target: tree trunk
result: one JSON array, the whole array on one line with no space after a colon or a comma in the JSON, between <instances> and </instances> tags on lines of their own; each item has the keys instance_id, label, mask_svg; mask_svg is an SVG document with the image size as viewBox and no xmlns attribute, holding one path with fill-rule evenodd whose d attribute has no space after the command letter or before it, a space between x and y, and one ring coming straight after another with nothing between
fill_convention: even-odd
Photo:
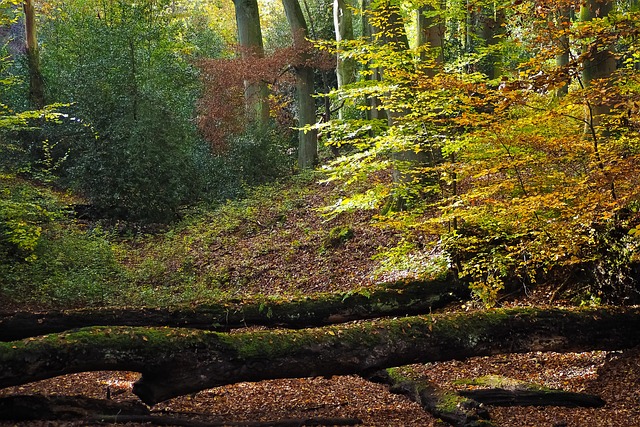
<instances>
[{"instance_id":1,"label":"tree trunk","mask_svg":"<svg viewBox=\"0 0 640 427\"><path fill-rule=\"evenodd\" d=\"M306 51L308 43L305 39L308 35L307 24L298 0L282 0L285 12L292 34L295 46L300 53L298 64L295 68L296 78L298 113L298 126L302 128L316 123L316 114L315 101L312 96L314 92L314 71L307 63L308 55ZM299 134L298 165L301 169L313 168L317 162L317 131L300 129Z\"/></svg>"},{"instance_id":2,"label":"tree trunk","mask_svg":"<svg viewBox=\"0 0 640 427\"><path fill-rule=\"evenodd\" d=\"M494 7L488 8L483 8L482 14L480 18L481 22L480 34L482 39L486 45L486 47L491 49L484 62L484 71L490 81L501 76L502 70L501 64L502 56L496 51L504 33L505 11L503 7Z\"/></svg>"},{"instance_id":3,"label":"tree trunk","mask_svg":"<svg viewBox=\"0 0 640 427\"><path fill-rule=\"evenodd\" d=\"M598 48L595 44L591 44L591 50L584 59L582 76L584 85L589 86L592 81L596 79L608 78L616 70L616 58L611 50L612 46L606 46ZM610 0L587 0L580 10L580 20L583 22L590 21L597 18L604 18L613 10L615 3Z\"/></svg>"},{"instance_id":4,"label":"tree trunk","mask_svg":"<svg viewBox=\"0 0 640 427\"><path fill-rule=\"evenodd\" d=\"M640 308L626 308L568 310L554 309L537 310L528 308L438 315L385 320L296 331L283 330L253 331L229 334L185 329L112 327L97 327L0 344L0 388L11 386L70 373L94 370L133 370L144 374L133 389L143 402L152 405L170 398L230 383L271 379L370 373L388 367L489 355L538 351L570 351L615 350L633 347L640 342Z\"/></svg>"},{"instance_id":5,"label":"tree trunk","mask_svg":"<svg viewBox=\"0 0 640 427\"><path fill-rule=\"evenodd\" d=\"M264 51L259 12L257 0L234 0L238 37L239 42L243 59L260 58L264 57ZM269 119L268 90L265 82L259 81L247 81L245 83L245 101L246 109L249 120L254 121L261 127L267 126Z\"/></svg>"},{"instance_id":6,"label":"tree trunk","mask_svg":"<svg viewBox=\"0 0 640 427\"><path fill-rule=\"evenodd\" d=\"M356 70L357 66L354 59L344 57L341 51L341 43L344 39L348 41L354 39L353 24L353 14L348 0L334 0L333 5L333 16L336 42L338 51L337 55L336 72L338 89L339 89L356 81ZM338 109L339 118L343 118L343 108Z\"/></svg>"},{"instance_id":7,"label":"tree trunk","mask_svg":"<svg viewBox=\"0 0 640 427\"><path fill-rule=\"evenodd\" d=\"M33 108L37 109L41 109L45 107L44 84L44 80L40 69L39 52L36 33L35 10L33 0L25 0L23 4L25 19L26 45L26 53L28 61L29 79L29 98Z\"/></svg>"},{"instance_id":8,"label":"tree trunk","mask_svg":"<svg viewBox=\"0 0 640 427\"><path fill-rule=\"evenodd\" d=\"M367 40L372 44L376 36L376 30L371 23L369 17L371 2L370 0L361 0L361 21L363 36L363 38ZM376 120L384 118L386 116L380 105L380 100L374 96L367 96L366 101L368 105L368 109L366 111L367 120ZM372 81L380 81L382 77L379 68L372 68L371 73L367 78Z\"/></svg>"},{"instance_id":9,"label":"tree trunk","mask_svg":"<svg viewBox=\"0 0 640 427\"><path fill-rule=\"evenodd\" d=\"M570 58L570 42L568 32L571 21L571 9L567 7L561 7L557 13L557 23L562 32L558 40L560 52L556 57L556 66L563 71L562 72L565 77L565 82L556 92L556 96L562 97L568 94L569 85L571 81L571 77L567 70L562 70L568 66Z\"/></svg>"},{"instance_id":10,"label":"tree trunk","mask_svg":"<svg viewBox=\"0 0 640 427\"><path fill-rule=\"evenodd\" d=\"M617 64L616 58L612 51L613 46L599 46L595 42L590 44L583 63L582 82L585 87L589 87L594 80L607 78L616 70ZM584 22L599 18L605 18L613 9L616 2L609 0L587 0L580 10L580 20ZM606 102L602 103L587 103L587 117L588 127L594 128L599 126L601 121L601 116L609 113L611 107Z\"/></svg>"},{"instance_id":11,"label":"tree trunk","mask_svg":"<svg viewBox=\"0 0 640 427\"><path fill-rule=\"evenodd\" d=\"M423 60L429 58L434 65L440 65L444 63L444 39L445 27L443 18L427 17L426 14L437 10L432 6L422 6L417 11L416 29L418 46L428 46L429 55L425 50L420 53ZM429 66L430 76L435 75L436 69Z\"/></svg>"},{"instance_id":12,"label":"tree trunk","mask_svg":"<svg viewBox=\"0 0 640 427\"><path fill-rule=\"evenodd\" d=\"M581 393L569 392L561 390L509 390L498 388L492 389L483 389L463 391L458 392L460 395L474 400L481 403L494 406L552 406L575 407L585 407L596 408L604 406L605 402L598 396Z\"/></svg>"},{"instance_id":13,"label":"tree trunk","mask_svg":"<svg viewBox=\"0 0 640 427\"><path fill-rule=\"evenodd\" d=\"M449 280L436 281L388 284L378 288L345 294L341 293L324 294L291 300L250 300L197 307L167 308L104 308L58 311L39 313L12 313L0 314L0 341L8 341L84 327L100 325L123 326L170 326L222 331L249 326L261 325L294 328L321 326L361 319L387 316L424 314L469 295L465 284Z\"/></svg>"}]
</instances>

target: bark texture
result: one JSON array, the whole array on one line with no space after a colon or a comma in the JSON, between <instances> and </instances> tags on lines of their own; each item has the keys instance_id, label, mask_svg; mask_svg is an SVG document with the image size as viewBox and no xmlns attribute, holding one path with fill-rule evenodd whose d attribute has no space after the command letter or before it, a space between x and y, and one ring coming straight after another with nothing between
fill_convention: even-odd
<instances>
[{"instance_id":1,"label":"bark texture","mask_svg":"<svg viewBox=\"0 0 640 427\"><path fill-rule=\"evenodd\" d=\"M350 374L367 374L385 368L411 364L499 354L538 351L553 351L557 352L624 349L640 344L640 308L604 308L575 310L548 309L544 310L528 309L495 310L472 313L456 313L375 321L297 331L284 330L252 331L231 334L174 328L97 327L0 344L0 388L71 373L95 370L131 370L141 372L143 377L134 385L134 393L150 405L178 396L217 386L245 381Z\"/></svg>"},{"instance_id":2,"label":"bark texture","mask_svg":"<svg viewBox=\"0 0 640 427\"><path fill-rule=\"evenodd\" d=\"M238 40L242 50L241 54L244 59L254 57L260 58L264 56L264 50L258 5L257 0L234 0L238 36ZM263 127L267 125L269 120L268 89L264 82L257 82L245 81L245 101L247 114L249 119L256 122Z\"/></svg>"},{"instance_id":3,"label":"bark texture","mask_svg":"<svg viewBox=\"0 0 640 427\"><path fill-rule=\"evenodd\" d=\"M604 406L605 402L598 396L581 393L570 392L559 390L510 390L498 388L492 389L483 389L464 391L458 393L463 396L484 404L496 406L553 406L576 407L590 407L595 408Z\"/></svg>"},{"instance_id":4,"label":"bark texture","mask_svg":"<svg viewBox=\"0 0 640 427\"><path fill-rule=\"evenodd\" d=\"M314 91L314 71L307 63L307 55L303 53L299 61L299 65L295 67L298 111L298 126L302 128L316 123L316 114L315 101L313 97ZM305 52L307 43L305 39L308 35L308 27L298 0L282 0L286 17L290 27L294 42L294 46L301 52ZM301 130L299 132L298 166L302 169L307 169L315 167L317 160L317 130Z\"/></svg>"},{"instance_id":5,"label":"bark texture","mask_svg":"<svg viewBox=\"0 0 640 427\"><path fill-rule=\"evenodd\" d=\"M43 312L39 313L0 313L0 341L9 341L78 328L101 325L120 326L167 326L222 331L256 325L298 328L321 326L355 320L397 315L403 316L428 313L433 309L440 308L453 301L464 298L468 295L468 290L464 284L448 279L425 282L396 283L383 285L378 288L345 294L341 293L325 294L291 300L247 300L197 307L159 308L102 308Z\"/></svg>"},{"instance_id":6,"label":"bark texture","mask_svg":"<svg viewBox=\"0 0 640 427\"><path fill-rule=\"evenodd\" d=\"M41 109L45 107L44 81L40 67L39 50L37 40L36 29L35 10L33 0L24 0L23 7L25 17L26 51L29 73L29 96L32 106L36 109Z\"/></svg>"}]
</instances>

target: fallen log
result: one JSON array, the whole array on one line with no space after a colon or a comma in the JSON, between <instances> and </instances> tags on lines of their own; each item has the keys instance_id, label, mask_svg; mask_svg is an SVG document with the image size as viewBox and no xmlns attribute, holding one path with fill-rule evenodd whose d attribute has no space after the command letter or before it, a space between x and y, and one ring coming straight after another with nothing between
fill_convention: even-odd
<instances>
[{"instance_id":1,"label":"fallen log","mask_svg":"<svg viewBox=\"0 0 640 427\"><path fill-rule=\"evenodd\" d=\"M286 419L270 421L244 421L214 420L202 421L187 417L188 413L181 416L170 416L151 413L145 405L138 401L117 402L80 396L65 396L20 395L0 398L0 420L11 421L53 420L74 421L81 421L85 423L149 423L155 425L191 427L237 426L248 427L286 427L309 426L350 426L362 424L362 420L355 418L341 418L313 417L302 419Z\"/></svg>"},{"instance_id":2,"label":"fallen log","mask_svg":"<svg viewBox=\"0 0 640 427\"><path fill-rule=\"evenodd\" d=\"M112 416L116 417L122 413L132 416L145 416L150 415L149 409L139 401L123 402L117 402L80 396L65 396L19 395L17 396L9 396L0 398L0 420L22 421L33 420L64 420L85 419L93 417L99 414L104 417Z\"/></svg>"},{"instance_id":3,"label":"fallen log","mask_svg":"<svg viewBox=\"0 0 640 427\"><path fill-rule=\"evenodd\" d=\"M500 406L552 406L575 407L586 407L595 408L604 406L606 402L598 396L584 393L570 392L558 389L553 389L536 384L502 376L490 375L478 378L459 380L455 383L471 386L479 386L484 388L464 390L457 392L462 396L469 398L487 405Z\"/></svg>"},{"instance_id":4,"label":"fallen log","mask_svg":"<svg viewBox=\"0 0 640 427\"><path fill-rule=\"evenodd\" d=\"M460 395L474 400L487 405L500 406L551 406L574 407L583 407L596 408L604 406L605 402L598 396L582 393L569 392L561 390L510 390L498 388L491 389L463 390L459 392Z\"/></svg>"},{"instance_id":5,"label":"fallen log","mask_svg":"<svg viewBox=\"0 0 640 427\"><path fill-rule=\"evenodd\" d=\"M474 400L459 396L456 392L444 390L433 383L425 379L418 380L409 378L402 373L399 368L390 368L375 373L367 378L372 381L386 384L390 386L390 392L403 395L417 403L426 411L438 419L442 420L455 427L490 427L494 425L489 420L489 413L481 404Z\"/></svg>"},{"instance_id":6,"label":"fallen log","mask_svg":"<svg viewBox=\"0 0 640 427\"><path fill-rule=\"evenodd\" d=\"M0 341L9 341L84 327L104 325L115 326L168 326L223 331L254 325L261 325L292 328L302 328L329 325L360 319L367 319L388 316L400 316L424 314L468 295L467 286L450 278L418 282L400 282L382 285L376 288L346 293L325 293L297 299L279 299L269 298L224 302L196 307L156 308L99 308L32 313L26 312L0 314Z\"/></svg>"},{"instance_id":7,"label":"fallen log","mask_svg":"<svg viewBox=\"0 0 640 427\"><path fill-rule=\"evenodd\" d=\"M609 308L568 310L528 308L445 314L373 321L303 330L275 330L240 332L227 334L207 331L173 328L96 327L0 344L0 388L70 373L94 370L128 370L142 372L142 376L133 389L143 402L152 405L170 398L217 386L244 381L352 374L366 374L380 369L416 363L460 359L477 356L536 351L577 351L626 349L640 344L640 308Z\"/></svg>"}]
</instances>

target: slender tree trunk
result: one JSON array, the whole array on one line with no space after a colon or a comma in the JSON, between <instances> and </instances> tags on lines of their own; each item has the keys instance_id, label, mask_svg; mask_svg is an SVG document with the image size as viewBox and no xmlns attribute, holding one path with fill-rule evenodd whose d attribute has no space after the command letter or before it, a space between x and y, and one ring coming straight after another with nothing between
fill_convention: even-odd
<instances>
[{"instance_id":1,"label":"slender tree trunk","mask_svg":"<svg viewBox=\"0 0 640 427\"><path fill-rule=\"evenodd\" d=\"M402 16L399 7L388 0L378 4L377 12L387 19L381 20L381 27L377 29L380 36L380 41L389 46L398 53L409 49L409 43ZM407 171L424 161L424 153L419 153L413 150L403 150L393 153L394 166L393 177L394 182L401 184L413 181L413 174ZM397 123L399 119L405 115L407 111L387 111L387 119L390 127ZM401 197L395 197L389 201L389 208L398 211L405 209L406 200Z\"/></svg>"},{"instance_id":2,"label":"slender tree trunk","mask_svg":"<svg viewBox=\"0 0 640 427\"><path fill-rule=\"evenodd\" d=\"M29 98L34 109L41 109L45 106L44 81L40 68L39 53L36 31L35 10L33 0L25 0L23 4L25 19L26 45L26 52L28 61L29 75Z\"/></svg>"},{"instance_id":3,"label":"slender tree trunk","mask_svg":"<svg viewBox=\"0 0 640 427\"><path fill-rule=\"evenodd\" d=\"M361 1L363 37L372 43L376 35L376 30L371 23L368 17L368 13L370 13L370 0L363 0ZM380 108L380 102L378 98L374 96L368 96L367 98L368 110L366 111L368 120L375 120L383 118L385 115L384 111ZM374 68L368 79L374 81L380 81L382 77L381 72L379 68Z\"/></svg>"},{"instance_id":4,"label":"slender tree trunk","mask_svg":"<svg viewBox=\"0 0 640 427\"><path fill-rule=\"evenodd\" d=\"M298 0L282 0L285 12L292 34L295 46L300 52L299 64L295 67L298 108L298 126L302 128L316 123L316 114L315 101L313 97L314 91L314 73L312 68L306 64L308 56L305 52L308 44L305 39L308 35L307 24ZM298 165L301 169L313 168L317 162L317 131L300 129L299 134Z\"/></svg>"},{"instance_id":5,"label":"slender tree trunk","mask_svg":"<svg viewBox=\"0 0 640 427\"><path fill-rule=\"evenodd\" d=\"M335 34L338 50L336 71L338 86L340 88L355 81L356 64L354 59L349 58L344 58L340 51L342 40L353 40L354 36L352 11L348 0L334 0L333 5L333 14ZM343 113L340 110L340 115Z\"/></svg>"},{"instance_id":6,"label":"slender tree trunk","mask_svg":"<svg viewBox=\"0 0 640 427\"><path fill-rule=\"evenodd\" d=\"M481 22L480 34L486 46L492 49L496 49L501 40L501 36L504 34L505 12L504 8L493 8L483 8L482 14L480 18ZM488 78L492 80L497 78L502 74L501 59L501 55L494 51L489 54L485 61L485 72Z\"/></svg>"},{"instance_id":7,"label":"slender tree trunk","mask_svg":"<svg viewBox=\"0 0 640 427\"><path fill-rule=\"evenodd\" d=\"M596 79L608 78L616 70L616 58L611 50L612 46L606 46L599 49L592 44L590 51L584 61L584 66L582 76L585 86L589 86L592 81ZM604 18L613 10L615 3L611 0L587 0L580 10L580 20L584 22L599 18Z\"/></svg>"},{"instance_id":8,"label":"slender tree trunk","mask_svg":"<svg viewBox=\"0 0 640 427\"><path fill-rule=\"evenodd\" d=\"M238 37L239 42L243 59L260 58L264 57L264 50L258 5L257 0L234 0ZM265 127L269 121L268 89L265 82L247 81L245 83L245 102L247 115L249 120L257 122L260 127Z\"/></svg>"},{"instance_id":9,"label":"slender tree trunk","mask_svg":"<svg viewBox=\"0 0 640 427\"><path fill-rule=\"evenodd\" d=\"M616 70L617 62L612 50L612 46L598 47L592 42L583 63L582 80L584 87L589 87L594 80L607 78ZM613 10L615 3L611 0L587 0L580 10L580 20L584 22L599 18L604 18ZM588 105L588 121L592 123L592 126L597 127L600 123L600 116L609 113L610 107L605 103L594 104Z\"/></svg>"},{"instance_id":10,"label":"slender tree trunk","mask_svg":"<svg viewBox=\"0 0 640 427\"><path fill-rule=\"evenodd\" d=\"M571 10L567 7L561 7L557 13L557 24L561 29L562 33L558 40L560 52L556 57L556 67L561 68L568 66L570 58L570 42L568 34L566 32L568 29L571 21ZM570 75L567 72L566 77L566 81L563 86L557 89L556 94L558 97L562 97L568 94L568 90L571 79Z\"/></svg>"},{"instance_id":11,"label":"slender tree trunk","mask_svg":"<svg viewBox=\"0 0 640 427\"><path fill-rule=\"evenodd\" d=\"M417 10L416 30L418 46L428 46L429 50L428 55L426 51L421 52L422 59L432 58L434 65L444 64L444 37L445 27L444 22L441 18L427 17L426 14L437 10L432 6L423 6ZM435 75L435 69L432 70L431 75ZM442 4L440 8L445 7Z\"/></svg>"}]
</instances>

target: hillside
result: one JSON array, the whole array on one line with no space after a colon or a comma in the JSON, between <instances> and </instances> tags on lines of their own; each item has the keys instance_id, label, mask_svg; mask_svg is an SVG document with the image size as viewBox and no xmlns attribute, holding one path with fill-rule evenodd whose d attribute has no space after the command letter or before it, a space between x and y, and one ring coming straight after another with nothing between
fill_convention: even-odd
<instances>
[{"instance_id":1,"label":"hillside","mask_svg":"<svg viewBox=\"0 0 640 427\"><path fill-rule=\"evenodd\" d=\"M37 277L47 274L62 278L65 268L75 262L86 262L56 289L53 280L47 282L49 295L40 291L21 297L10 291L12 298L3 311L112 305L191 306L219 300L255 297L299 297L324 292L348 292L386 280L429 272L381 270L380 254L398 242L400 235L376 226L371 213L343 214L331 220L322 215L322 208L332 202L339 191L331 184L321 183L317 174L252 189L249 197L208 209L202 207L185 214L182 222L162 228L70 218L70 212L43 224L43 248L36 249L37 258L24 262L22 274L33 268ZM462 361L415 365L406 369L413 378L427 378L448 390L468 387L462 379L498 375L571 391L597 393L608 403L601 409L531 408L489 408L495 426L537 426L632 425L639 415L633 403L637 396L637 351L620 354L601 352L577 354L536 353L478 358ZM353 376L284 380L234 384L171 400L153 408L157 413L203 420L229 422L315 418L357 418L371 426L406 425L441 425L408 398L388 393L388 388ZM107 387L116 402L134 402L138 400L130 391L137 374L97 372L69 375L0 391L0 397L20 394L71 395L104 398ZM547 303L553 287L543 286L504 297L501 305L512 306ZM104 288L102 293L69 294L69 289L79 289L100 271L107 274L98 278ZM447 311L477 309L480 305L462 301L449 307ZM50 192L51 201L66 206L71 200ZM63 242L56 248L75 248L52 252L53 242ZM58 264L43 263L55 254ZM105 246L111 255L105 270ZM571 304L560 298L555 305ZM31 186L29 191L45 191ZM36 425L28 422L10 425ZM54 425L77 425L59 422ZM80 260L77 251L84 251Z\"/></svg>"}]
</instances>

